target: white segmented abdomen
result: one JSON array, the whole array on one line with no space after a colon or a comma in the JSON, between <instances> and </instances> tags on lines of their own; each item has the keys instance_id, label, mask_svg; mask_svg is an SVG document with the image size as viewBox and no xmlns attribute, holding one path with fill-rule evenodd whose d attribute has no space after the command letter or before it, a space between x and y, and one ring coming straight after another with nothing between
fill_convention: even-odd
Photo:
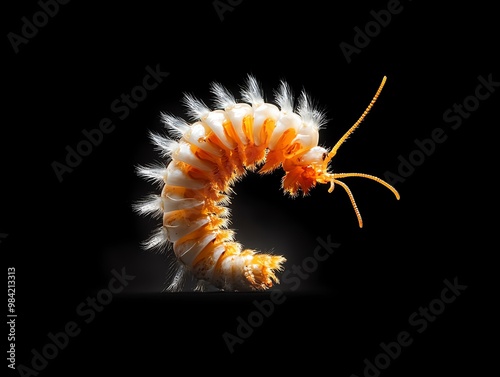
<instances>
[{"instance_id":1,"label":"white segmented abdomen","mask_svg":"<svg viewBox=\"0 0 500 377\"><path fill-rule=\"evenodd\" d=\"M280 118L282 114L278 107L272 104L264 103L254 107L253 118L254 116L253 129L253 134L255 145L260 146L264 142L261 138L261 131L263 126L265 122L272 122L276 123Z\"/></svg>"},{"instance_id":2,"label":"white segmented abdomen","mask_svg":"<svg viewBox=\"0 0 500 377\"><path fill-rule=\"evenodd\" d=\"M175 212L164 213L163 225L166 230L168 240L174 243L189 234L197 230L201 227L209 223L210 219L208 216L202 216L198 218L191 219L186 217L186 214L181 211L175 211Z\"/></svg>"},{"instance_id":3,"label":"white segmented abdomen","mask_svg":"<svg viewBox=\"0 0 500 377\"><path fill-rule=\"evenodd\" d=\"M161 198L162 203L161 204L162 210L166 213L180 210L191 209L204 205L203 201L192 198L175 198L167 194L167 196Z\"/></svg>"},{"instance_id":4,"label":"white segmented abdomen","mask_svg":"<svg viewBox=\"0 0 500 377\"><path fill-rule=\"evenodd\" d=\"M251 261L252 257L253 256L237 254L224 259L221 264L221 269L225 276L230 276L231 278L229 281L230 287L228 287L232 290L237 290L242 289L245 283L245 276L243 272L245 271L245 265Z\"/></svg>"},{"instance_id":5,"label":"white segmented abdomen","mask_svg":"<svg viewBox=\"0 0 500 377\"><path fill-rule=\"evenodd\" d=\"M311 125L307 123L302 123L301 127L298 130L298 135L292 140L292 144L296 142L300 143L304 149L310 149L317 146L319 141L319 132L318 128Z\"/></svg>"},{"instance_id":6,"label":"white segmented abdomen","mask_svg":"<svg viewBox=\"0 0 500 377\"><path fill-rule=\"evenodd\" d=\"M227 118L228 118L232 125L236 134L243 145L247 145L249 141L243 130L243 122L245 118L252 117L254 113L254 109L250 105L243 103L238 103L225 110Z\"/></svg>"},{"instance_id":7,"label":"white segmented abdomen","mask_svg":"<svg viewBox=\"0 0 500 377\"><path fill-rule=\"evenodd\" d=\"M204 264L200 263L194 267L194 271L198 278L210 282L216 286L220 287L223 289L228 289L227 284L230 278L226 275L217 273L216 270L217 263L221 257L226 251L226 245L222 244L215 247L211 254L209 259Z\"/></svg>"},{"instance_id":8,"label":"white segmented abdomen","mask_svg":"<svg viewBox=\"0 0 500 377\"><path fill-rule=\"evenodd\" d=\"M233 150L236 144L233 140L229 138L225 129L225 122L228 120L224 111L222 110L215 110L211 112L206 116L202 118L202 122L212 130L219 139L229 150Z\"/></svg>"},{"instance_id":9,"label":"white segmented abdomen","mask_svg":"<svg viewBox=\"0 0 500 377\"><path fill-rule=\"evenodd\" d=\"M175 161L171 161L167 168L166 184L172 186L179 186L188 188L193 189L200 189L206 186L207 183L200 180L193 179L187 175L185 171L181 169L178 165L179 162Z\"/></svg>"},{"instance_id":10,"label":"white segmented abdomen","mask_svg":"<svg viewBox=\"0 0 500 377\"><path fill-rule=\"evenodd\" d=\"M195 259L199 254L209 243L214 241L216 237L216 233L209 233L197 239L188 239L183 242L182 241L178 241L174 247L174 252L177 258L183 263L188 266L192 266Z\"/></svg>"},{"instance_id":11,"label":"white segmented abdomen","mask_svg":"<svg viewBox=\"0 0 500 377\"><path fill-rule=\"evenodd\" d=\"M193 145L203 150L208 153L218 157L222 157L222 150L216 146L210 143L206 140L208 133L207 127L201 122L197 122L192 124L188 131L183 135L182 139L188 143Z\"/></svg>"},{"instance_id":12,"label":"white segmented abdomen","mask_svg":"<svg viewBox=\"0 0 500 377\"><path fill-rule=\"evenodd\" d=\"M269 150L274 150L277 142L280 138L287 130L292 129L297 132L300 127L302 123L301 119L299 115L294 113L281 114L283 115L278 119L277 124L271 136L268 146Z\"/></svg>"},{"instance_id":13,"label":"white segmented abdomen","mask_svg":"<svg viewBox=\"0 0 500 377\"><path fill-rule=\"evenodd\" d=\"M181 161L199 169L203 171L213 171L213 165L206 161L199 159L193 152L189 144L182 141L178 143L178 147L173 151L172 156L173 161Z\"/></svg>"}]
</instances>

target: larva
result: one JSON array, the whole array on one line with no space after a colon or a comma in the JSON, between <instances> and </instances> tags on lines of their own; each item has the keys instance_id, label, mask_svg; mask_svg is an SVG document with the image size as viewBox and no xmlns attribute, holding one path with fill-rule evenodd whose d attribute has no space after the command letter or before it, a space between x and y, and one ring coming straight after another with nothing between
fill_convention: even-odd
<instances>
[{"instance_id":1,"label":"larva","mask_svg":"<svg viewBox=\"0 0 500 377\"><path fill-rule=\"evenodd\" d=\"M288 84L283 80L275 94L275 104L265 102L260 84L249 74L241 92L242 102L237 102L234 96L220 84L214 82L211 87L216 109L212 111L201 101L188 94L184 95L184 103L194 123L189 123L180 118L162 113L162 119L169 132L169 138L150 132L152 141L163 156L168 158L167 164L138 166L137 173L144 178L158 182L162 187L161 194L149 197L135 204L135 210L141 214L162 216L162 227L143 244L146 249L161 248L171 244L179 267L167 290L180 291L185 273L191 273L199 282L196 289L202 290L209 284L226 291L265 290L279 282L276 273L283 270L284 256L266 254L243 248L234 238L234 232L228 228L229 214L228 204L232 185L249 171L267 174L280 167L286 172L281 182L283 191L293 197L301 193L306 196L317 183L330 185L330 193L336 183L346 191L356 214L360 228L364 224L350 188L339 179L350 177L360 177L374 180L391 190L398 200L400 195L391 185L377 177L362 173L333 173L328 166L340 146L361 123L376 101L386 81L385 75L371 102L356 123L345 133L330 151L318 145L319 131L326 122L324 113L312 106L310 97L302 90L296 107Z\"/></svg>"}]
</instances>

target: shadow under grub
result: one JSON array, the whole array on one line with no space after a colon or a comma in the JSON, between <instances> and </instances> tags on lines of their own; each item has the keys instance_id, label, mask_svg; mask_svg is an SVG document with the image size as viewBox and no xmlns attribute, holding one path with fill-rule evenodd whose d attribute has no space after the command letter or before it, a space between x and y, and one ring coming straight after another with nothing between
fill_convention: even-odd
<instances>
[{"instance_id":1,"label":"shadow under grub","mask_svg":"<svg viewBox=\"0 0 500 377\"><path fill-rule=\"evenodd\" d=\"M275 286L267 290L263 291L229 292L220 290L213 290L201 292L197 291L167 292L135 292L131 291L122 293L120 296L127 301L142 300L168 302L199 302L218 303L216 302L250 303L256 300L270 299L277 302L281 303L285 301L289 298L296 300L302 300L333 297L335 292L325 289L307 289L295 291L291 291L285 287Z\"/></svg>"},{"instance_id":2,"label":"shadow under grub","mask_svg":"<svg viewBox=\"0 0 500 377\"><path fill-rule=\"evenodd\" d=\"M314 244L317 240L312 239L311 251L301 257L295 257L284 254L287 258L283 270L276 273L279 282L275 283L271 288L264 291L254 291L233 292L220 290L212 285L207 284L203 292L194 291L199 281L187 272L181 291L177 292L171 292L166 290L176 270L172 267L176 262L171 250L161 254L145 251L129 246L125 246L109 248L103 251L102 276L98 288L105 287L110 275L110 271L115 270L123 273L130 277L129 282L121 294L130 295L146 295L146 297L180 297L184 295L193 299L207 295L217 298L219 294L231 297L260 294L268 295L275 291L294 294L327 294L332 292L331 282L321 279L328 274L328 259L334 259L327 252L315 253ZM315 259L315 254L321 256L320 260Z\"/></svg>"}]
</instances>

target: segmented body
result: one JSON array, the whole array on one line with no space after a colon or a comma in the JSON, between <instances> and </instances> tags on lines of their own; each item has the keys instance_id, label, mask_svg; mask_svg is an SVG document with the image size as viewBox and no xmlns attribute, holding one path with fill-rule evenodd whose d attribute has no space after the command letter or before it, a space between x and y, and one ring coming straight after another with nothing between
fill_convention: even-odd
<instances>
[{"instance_id":1,"label":"segmented body","mask_svg":"<svg viewBox=\"0 0 500 377\"><path fill-rule=\"evenodd\" d=\"M266 103L260 87L254 77L249 76L241 93L243 102L237 102L231 93L218 84L212 84L212 92L215 96L216 110L211 110L202 102L186 94L184 102L194 122L190 124L179 118L163 114L163 120L170 132L170 138L152 133L152 139L164 157L168 157L169 161L167 165L139 167L139 174L149 179L157 180L163 186L160 195L155 195L137 204L136 208L140 213L161 215L163 225L145 244L146 248L161 247L166 244L173 244L173 251L179 263L178 270L168 290L179 290L182 286L183 275L188 272L200 281L199 289L207 282L220 289L230 291L265 290L278 281L276 272L282 270L285 260L283 256L266 254L243 248L234 238L234 232L228 228L229 211L227 207L232 185L250 170L264 175L282 166L285 173L282 183L283 190L294 197L300 192L307 194L316 183L340 183L328 169L328 161L334 155L318 145L319 131L325 120L323 113L312 107L307 95L302 91L296 109L289 87L283 81L275 96L276 104Z\"/></svg>"}]
</instances>

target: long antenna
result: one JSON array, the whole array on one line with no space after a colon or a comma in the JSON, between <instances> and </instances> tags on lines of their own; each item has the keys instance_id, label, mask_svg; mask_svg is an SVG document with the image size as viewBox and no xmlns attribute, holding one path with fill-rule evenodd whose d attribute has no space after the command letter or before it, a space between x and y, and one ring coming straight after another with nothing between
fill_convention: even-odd
<instances>
[{"instance_id":1,"label":"long antenna","mask_svg":"<svg viewBox=\"0 0 500 377\"><path fill-rule=\"evenodd\" d=\"M386 82L387 78L388 77L384 76L380 85L372 100L363 113L353 126L340 138L336 144L329 153L325 161L326 163L332 159L336 154L339 148L345 141L355 130L361 123L368 114L378 98Z\"/></svg>"},{"instance_id":2,"label":"long antenna","mask_svg":"<svg viewBox=\"0 0 500 377\"><path fill-rule=\"evenodd\" d=\"M334 188L334 184L338 184L345 190L348 195L358 220L359 226L361 229L363 226L363 221L359 210L352 193L348 186L338 179L349 177L359 177L372 180L382 185L390 190L396 197L399 201L400 196L397 190L387 182L375 176L363 173L333 173L328 175L330 185L329 192L332 192ZM326 167L329 162L336 154L339 148L361 123L367 115L377 100L385 84L388 77L384 76L380 85L372 100L363 113L356 122L338 141L329 153L324 161Z\"/></svg>"},{"instance_id":3,"label":"long antenna","mask_svg":"<svg viewBox=\"0 0 500 377\"><path fill-rule=\"evenodd\" d=\"M392 191L398 201L400 198L400 196L397 190L392 186L383 180L375 176L367 174L361 173L335 173L334 172L333 177L337 183L337 178L354 177L358 177L370 179L377 182Z\"/></svg>"}]
</instances>

